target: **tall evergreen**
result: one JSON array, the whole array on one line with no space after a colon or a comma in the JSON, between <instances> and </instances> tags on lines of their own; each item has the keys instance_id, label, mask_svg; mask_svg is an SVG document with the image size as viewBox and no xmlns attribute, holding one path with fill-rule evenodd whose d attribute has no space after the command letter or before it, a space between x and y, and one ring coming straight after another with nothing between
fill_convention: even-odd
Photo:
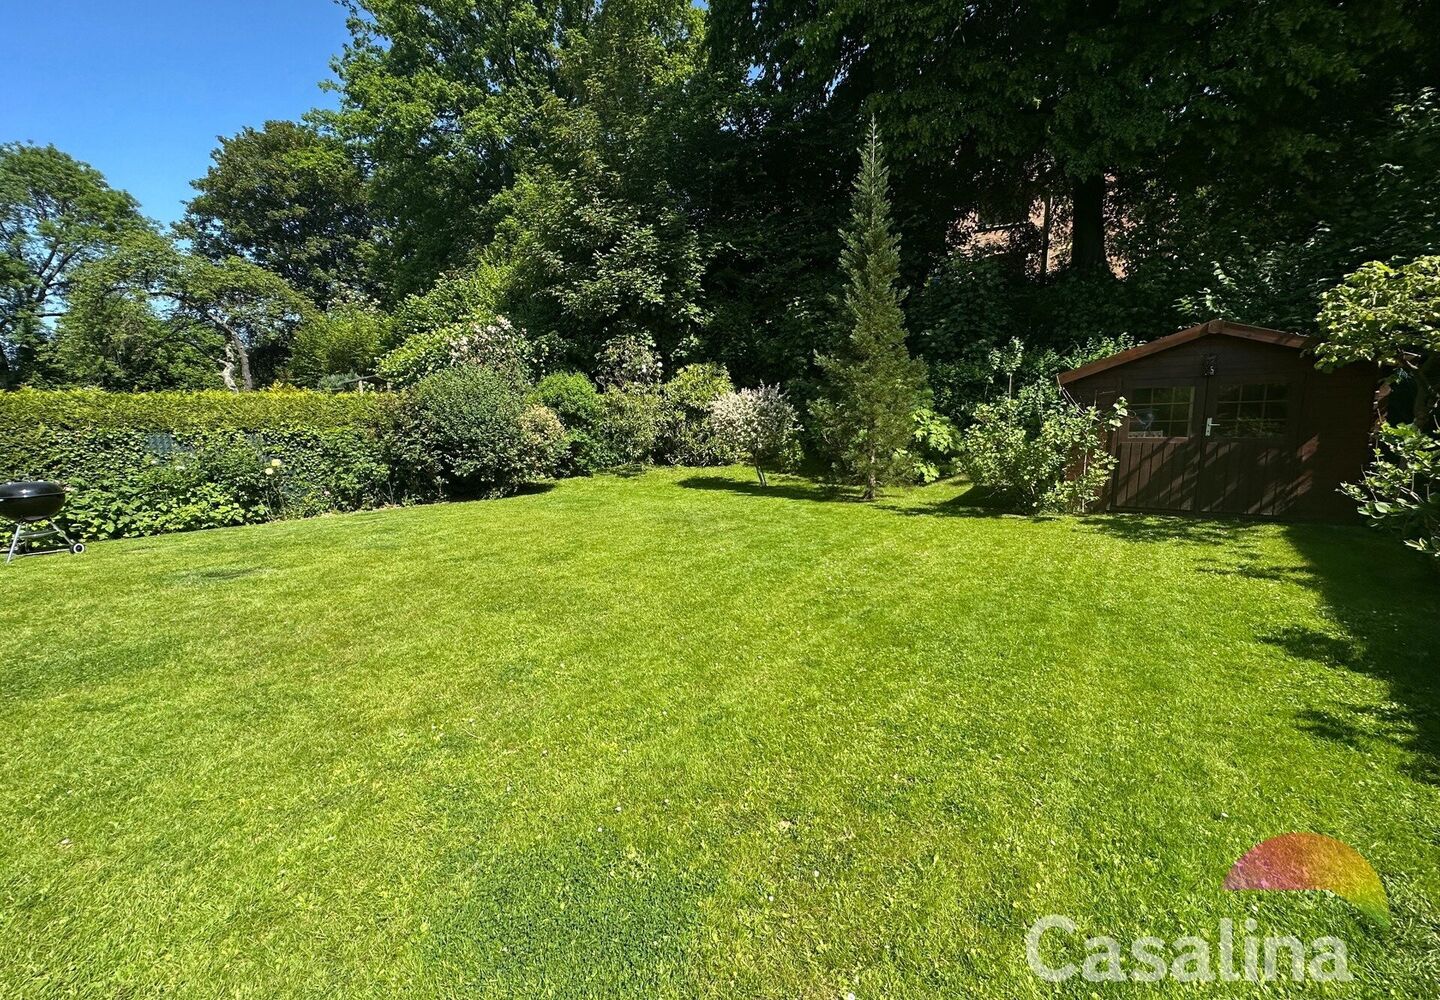
<instances>
[{"instance_id":1,"label":"tall evergreen","mask_svg":"<svg viewBox=\"0 0 1440 1000\"><path fill-rule=\"evenodd\" d=\"M841 269L847 283L844 303L851 330L835 353L817 359L824 376L826 393L812 405L812 416L842 478L863 485L865 500L874 499L878 487L895 481L907 464L902 452L910 440L914 412L923 402L927 391L924 364L910 356L905 345L904 316L900 306L905 293L899 286L900 250L891 219L889 176L876 122L872 119L866 144L861 149L862 166L853 187L851 222L843 234Z\"/></svg>"}]
</instances>

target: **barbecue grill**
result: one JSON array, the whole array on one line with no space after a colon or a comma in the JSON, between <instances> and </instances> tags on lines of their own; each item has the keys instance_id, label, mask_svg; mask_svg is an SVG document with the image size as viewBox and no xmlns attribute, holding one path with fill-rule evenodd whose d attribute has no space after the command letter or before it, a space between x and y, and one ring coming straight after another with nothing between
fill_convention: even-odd
<instances>
[{"instance_id":1,"label":"barbecue grill","mask_svg":"<svg viewBox=\"0 0 1440 1000\"><path fill-rule=\"evenodd\" d=\"M66 495L64 487L56 483L40 481L25 481L0 485L0 518L14 522L15 528L6 560L7 565L19 556L61 553L66 551L78 554L85 552L85 546L69 538L54 520L65 505ZM57 537L64 542L64 547L31 551L20 551L22 544ZM38 528L42 522L49 522L49 528Z\"/></svg>"}]
</instances>

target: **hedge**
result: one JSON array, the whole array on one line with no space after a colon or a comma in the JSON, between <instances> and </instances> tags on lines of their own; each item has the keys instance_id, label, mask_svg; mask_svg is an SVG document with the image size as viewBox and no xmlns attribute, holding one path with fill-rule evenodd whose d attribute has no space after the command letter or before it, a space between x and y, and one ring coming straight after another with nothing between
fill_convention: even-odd
<instances>
[{"instance_id":1,"label":"hedge","mask_svg":"<svg viewBox=\"0 0 1440 1000\"><path fill-rule=\"evenodd\" d=\"M119 393L88 389L55 391L23 389L0 394L0 428L45 426L68 429L93 428L127 428L151 431L170 431L298 429L320 430L376 426L390 398L380 393L352 393L336 394L294 389L280 389L240 393L226 391Z\"/></svg>"},{"instance_id":2,"label":"hedge","mask_svg":"<svg viewBox=\"0 0 1440 1000\"><path fill-rule=\"evenodd\" d=\"M390 458L388 410L392 400L381 395L335 395L299 390L234 393L223 392L118 394L94 390L56 391L25 390L0 395L0 479L55 479L70 488L62 521L72 533L85 538L129 537L368 508L401 500Z\"/></svg>"}]
</instances>

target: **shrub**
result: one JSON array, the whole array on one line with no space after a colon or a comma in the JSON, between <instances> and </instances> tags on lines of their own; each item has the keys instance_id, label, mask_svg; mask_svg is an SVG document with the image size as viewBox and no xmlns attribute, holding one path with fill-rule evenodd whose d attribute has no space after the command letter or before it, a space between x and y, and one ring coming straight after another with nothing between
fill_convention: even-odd
<instances>
[{"instance_id":1,"label":"shrub","mask_svg":"<svg viewBox=\"0 0 1440 1000\"><path fill-rule=\"evenodd\" d=\"M960 463L971 481L993 492L996 497L1013 508L1029 512L1083 512L1097 501L1116 463L1106 447L1106 433L1119 427L1124 415L1123 400L1109 412L1081 408L1060 397L1057 392L1042 383L1025 387L1014 395L975 407L974 422L964 433L960 451Z\"/></svg>"},{"instance_id":2,"label":"shrub","mask_svg":"<svg viewBox=\"0 0 1440 1000\"><path fill-rule=\"evenodd\" d=\"M669 464L699 466L715 464L720 461L710 411L712 402L735 389L724 366L714 363L703 363L683 367L661 389L662 408L658 447L660 457Z\"/></svg>"},{"instance_id":3,"label":"shrub","mask_svg":"<svg viewBox=\"0 0 1440 1000\"><path fill-rule=\"evenodd\" d=\"M628 334L613 338L603 345L597 356L597 380L602 388L623 390L652 389L662 380L663 368L652 339L647 335Z\"/></svg>"},{"instance_id":4,"label":"shrub","mask_svg":"<svg viewBox=\"0 0 1440 1000\"><path fill-rule=\"evenodd\" d=\"M410 454L422 453L435 469L439 482L453 494L497 496L513 492L521 485L555 475L565 448L565 428L549 408L526 401L527 386L510 371L475 365L458 365L427 376L414 387L409 399L417 447Z\"/></svg>"},{"instance_id":5,"label":"shrub","mask_svg":"<svg viewBox=\"0 0 1440 1000\"><path fill-rule=\"evenodd\" d=\"M949 419L929 408L920 408L912 414L913 427L910 445L905 451L912 468L912 478L918 483L932 483L950 474L952 462L959 442L959 433Z\"/></svg>"},{"instance_id":6,"label":"shrub","mask_svg":"<svg viewBox=\"0 0 1440 1000\"><path fill-rule=\"evenodd\" d=\"M797 414L778 386L763 386L730 392L713 400L710 409L710 419L717 456L720 460L746 461L754 466L762 486L768 485L764 470L766 464L785 464L796 458L799 423Z\"/></svg>"},{"instance_id":7,"label":"shrub","mask_svg":"<svg viewBox=\"0 0 1440 1000\"><path fill-rule=\"evenodd\" d=\"M382 420L387 401L379 394L331 394L291 388L239 393L222 390L189 392L117 393L93 389L50 391L25 389L0 394L0 434L19 428L41 425L57 429L122 428L153 431L240 430L254 432L272 429L322 430L352 427L374 427Z\"/></svg>"},{"instance_id":8,"label":"shrub","mask_svg":"<svg viewBox=\"0 0 1440 1000\"><path fill-rule=\"evenodd\" d=\"M604 417L604 446L614 458L616 464L638 465L650 462L656 450L663 418L663 404L659 392L652 387L636 383L627 388L611 387L601 395Z\"/></svg>"},{"instance_id":9,"label":"shrub","mask_svg":"<svg viewBox=\"0 0 1440 1000\"><path fill-rule=\"evenodd\" d=\"M1386 425L1381 428L1374 462L1361 483L1344 485L1343 491L1358 503L1360 512L1375 525L1397 532L1410 547L1440 559L1440 436L1423 432L1412 425L1393 426Z\"/></svg>"},{"instance_id":10,"label":"shrub","mask_svg":"<svg viewBox=\"0 0 1440 1000\"><path fill-rule=\"evenodd\" d=\"M474 319L415 334L379 360L376 371L379 377L397 387L410 387L428 376L457 365L480 366L510 371L518 378L526 378L535 359L533 350L524 332L502 316L487 319Z\"/></svg>"},{"instance_id":11,"label":"shrub","mask_svg":"<svg viewBox=\"0 0 1440 1000\"><path fill-rule=\"evenodd\" d=\"M583 373L554 373L541 380L529 396L531 401L547 407L557 415L566 429L566 453L561 462L561 473L584 475L618 464L618 460L607 438L604 401L592 382Z\"/></svg>"},{"instance_id":12,"label":"shrub","mask_svg":"<svg viewBox=\"0 0 1440 1000\"><path fill-rule=\"evenodd\" d=\"M363 301L345 301L334 306L324 314L310 319L296 333L289 368L291 378L302 384L315 387L344 383L373 372L377 359L388 336L387 318L373 306Z\"/></svg>"}]
</instances>

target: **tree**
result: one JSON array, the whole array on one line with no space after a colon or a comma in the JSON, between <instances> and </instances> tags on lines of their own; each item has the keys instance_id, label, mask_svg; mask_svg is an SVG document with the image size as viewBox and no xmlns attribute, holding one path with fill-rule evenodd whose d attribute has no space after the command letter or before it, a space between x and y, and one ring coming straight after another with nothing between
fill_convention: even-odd
<instances>
[{"instance_id":1,"label":"tree","mask_svg":"<svg viewBox=\"0 0 1440 1000\"><path fill-rule=\"evenodd\" d=\"M492 202L492 215L503 219L489 256L513 262L513 273L502 308L540 339L562 341L572 365L586 365L605 341L619 335L650 338L667 357L693 349L706 318L699 300L707 250L685 210L685 173L691 163L689 130L704 113L704 98L694 94L704 13L686 0L606 0L582 34L560 52L557 90L539 102L535 146L524 155L516 182Z\"/></svg>"},{"instance_id":2,"label":"tree","mask_svg":"<svg viewBox=\"0 0 1440 1000\"><path fill-rule=\"evenodd\" d=\"M380 272L390 300L424 292L440 275L465 267L493 238L496 220L488 209L492 198L515 182L521 159L535 147L536 104L547 94L558 93L560 52L587 23L595 4L589 0L539 0L519 4L486 0L443 0L422 4L404 0L345 0L352 39L336 62L342 108L315 118L345 140L369 166L372 210L382 230Z\"/></svg>"},{"instance_id":3,"label":"tree","mask_svg":"<svg viewBox=\"0 0 1440 1000\"><path fill-rule=\"evenodd\" d=\"M874 499L878 487L897 479L908 464L902 452L911 439L912 413L924 403L926 394L924 365L911 357L906 349L899 277L899 243L891 228L887 169L876 123L872 120L867 142L861 149L862 164L854 186L851 224L845 235L840 267L846 278L845 311L853 326L837 353L817 358L825 380L825 396L814 404L813 415L842 475L862 484L864 500Z\"/></svg>"},{"instance_id":4,"label":"tree","mask_svg":"<svg viewBox=\"0 0 1440 1000\"><path fill-rule=\"evenodd\" d=\"M1364 265L1323 296L1319 321L1323 338L1316 354L1326 368L1364 361L1393 367L1408 374L1415 381L1416 391L1413 418L1417 429L1431 429L1440 385L1440 256L1426 256L1396 267L1376 261Z\"/></svg>"},{"instance_id":5,"label":"tree","mask_svg":"<svg viewBox=\"0 0 1440 1000\"><path fill-rule=\"evenodd\" d=\"M51 320L63 313L76 271L111 248L124 234L147 228L133 197L110 187L100 172L52 147L12 143L0 145L0 387L11 385L26 377Z\"/></svg>"},{"instance_id":6,"label":"tree","mask_svg":"<svg viewBox=\"0 0 1440 1000\"><path fill-rule=\"evenodd\" d=\"M238 255L280 275L324 308L345 292L371 292L374 245L366 179L341 140L312 126L288 121L269 121L260 130L245 128L231 138L221 138L206 176L192 183L198 193L190 202L179 232L191 240L196 251L214 261Z\"/></svg>"},{"instance_id":7,"label":"tree","mask_svg":"<svg viewBox=\"0 0 1440 1000\"><path fill-rule=\"evenodd\" d=\"M131 235L107 255L88 263L75 274L73 304L63 323L66 331L82 341L103 342L116 311L149 306L160 323L149 327L151 334L162 330L173 344L183 344L211 359L226 387L235 390L256 388L257 380L253 362L256 352L268 349L279 355L285 353L296 330L315 315L314 305L276 274L238 256L212 261L183 251L158 233L142 232Z\"/></svg>"}]
</instances>

